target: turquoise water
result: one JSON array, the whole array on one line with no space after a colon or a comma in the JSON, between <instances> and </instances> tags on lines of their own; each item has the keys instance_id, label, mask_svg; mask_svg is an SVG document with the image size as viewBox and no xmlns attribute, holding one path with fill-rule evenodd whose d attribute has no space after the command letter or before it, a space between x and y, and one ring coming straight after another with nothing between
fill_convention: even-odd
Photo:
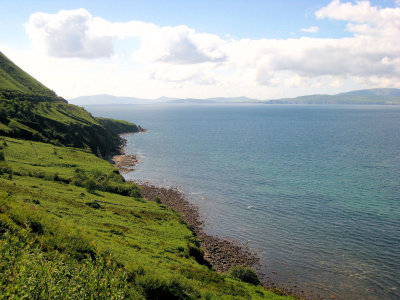
<instances>
[{"instance_id":1,"label":"turquoise water","mask_svg":"<svg viewBox=\"0 0 400 300\"><path fill-rule=\"evenodd\" d=\"M400 299L400 108L385 106L283 106L261 105L139 105L135 106L88 106L88 110L96 115L133 121L150 131L128 136L128 152L139 155L140 162L135 172L128 174L126 178L150 182L160 185L181 187L200 208L209 233L246 242L261 257L261 270L281 285L289 288L296 286L310 295L335 296L339 299Z\"/></svg>"}]
</instances>

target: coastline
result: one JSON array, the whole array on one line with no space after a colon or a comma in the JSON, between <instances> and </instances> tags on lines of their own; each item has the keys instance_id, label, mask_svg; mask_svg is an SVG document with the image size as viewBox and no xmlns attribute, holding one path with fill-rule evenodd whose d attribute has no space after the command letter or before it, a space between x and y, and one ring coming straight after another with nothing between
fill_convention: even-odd
<instances>
[{"instance_id":1,"label":"coastline","mask_svg":"<svg viewBox=\"0 0 400 300\"><path fill-rule=\"evenodd\" d=\"M306 295L304 290L300 290L296 285L292 288L284 288L269 279L269 276L260 271L259 258L256 253L252 253L246 245L234 240L229 240L207 234L203 229L204 222L199 212L199 208L194 204L188 201L185 194L175 187L166 187L156 186L150 182L130 181L141 187L142 197L150 201L159 202L171 208L177 212L198 238L200 246L204 251L204 257L217 272L227 272L231 267L239 265L251 267L255 269L264 287L280 295L291 295L301 299L313 299ZM134 167L139 161L136 155L130 155L126 154L126 140L125 135L130 133L120 134L121 140L121 145L118 153L109 159L119 171L122 174L135 171ZM319 295L315 299L322 299ZM144 129L142 132L148 131Z\"/></svg>"},{"instance_id":2,"label":"coastline","mask_svg":"<svg viewBox=\"0 0 400 300\"><path fill-rule=\"evenodd\" d=\"M134 166L139 162L136 155L127 155L126 152L126 144L127 140L124 136L129 134L133 134L148 131L139 126L138 127L138 131L136 132L119 134L120 142L120 144L117 151L116 152L111 154L106 157L106 160L113 164L118 170L121 174L122 174L134 171L133 166Z\"/></svg>"},{"instance_id":3,"label":"coastline","mask_svg":"<svg viewBox=\"0 0 400 300\"><path fill-rule=\"evenodd\" d=\"M176 188L172 188L158 187L147 182L133 182L141 187L142 196L150 201L159 201L163 204L170 207L180 214L184 222L188 225L198 238L201 247L204 251L204 257L217 272L226 272L232 267L238 265L253 267L258 263L259 259L256 254L250 252L247 246L235 241L231 241L210 235L204 232L203 227L204 223L199 212L198 207L187 200L185 195ZM135 171L133 167L139 162L136 155L130 155L126 154L126 141L125 134L120 134L121 142L119 149L119 153L117 153L109 159L119 171L122 174ZM144 130L139 132L146 132Z\"/></svg>"},{"instance_id":4,"label":"coastline","mask_svg":"<svg viewBox=\"0 0 400 300\"><path fill-rule=\"evenodd\" d=\"M203 223L198 208L187 200L184 194L175 188L171 188L157 187L148 183L136 183L142 188L141 192L143 197L151 201L155 201L159 200L163 204L172 208L181 215L184 222L189 225L198 238L201 247L204 251L204 258L219 272L226 272L232 267L237 265L254 266L258 261L258 257L254 254L250 252L246 246L233 241L229 241L221 238L209 235L203 231Z\"/></svg>"}]
</instances>

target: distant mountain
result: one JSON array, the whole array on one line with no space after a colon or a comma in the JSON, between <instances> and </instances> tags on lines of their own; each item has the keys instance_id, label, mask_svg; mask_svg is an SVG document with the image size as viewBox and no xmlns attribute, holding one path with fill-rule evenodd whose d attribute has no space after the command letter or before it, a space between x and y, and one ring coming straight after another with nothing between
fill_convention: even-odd
<instances>
[{"instance_id":1,"label":"distant mountain","mask_svg":"<svg viewBox=\"0 0 400 300\"><path fill-rule=\"evenodd\" d=\"M168 103L173 104L204 104L215 103L215 102L208 99L200 99L190 98L186 98L184 99L177 99L168 101Z\"/></svg>"},{"instance_id":2,"label":"distant mountain","mask_svg":"<svg viewBox=\"0 0 400 300\"><path fill-rule=\"evenodd\" d=\"M260 100L244 97L220 97L203 99L193 98L174 98L162 97L155 99L149 99L130 97L121 97L109 95L99 95L85 96L69 99L69 103L82 106L95 105L106 105L111 104L116 105L139 104L154 104L158 103L181 104L255 104L259 103L272 104L387 104L400 105L400 89L388 88L378 88L376 89L359 90L333 95L310 95L293 98L285 98L270 100Z\"/></svg>"},{"instance_id":3,"label":"distant mountain","mask_svg":"<svg viewBox=\"0 0 400 300\"><path fill-rule=\"evenodd\" d=\"M375 104L400 105L400 89L388 88L377 88L375 89L360 90L332 95L314 95L302 96L294 98L286 98L271 100L264 101L264 103L269 104Z\"/></svg>"},{"instance_id":4,"label":"distant mountain","mask_svg":"<svg viewBox=\"0 0 400 300\"><path fill-rule=\"evenodd\" d=\"M167 102L177 100L180 98L173 98L162 96L164 97L161 97L153 100L156 101L163 102Z\"/></svg>"},{"instance_id":5,"label":"distant mountain","mask_svg":"<svg viewBox=\"0 0 400 300\"><path fill-rule=\"evenodd\" d=\"M219 98L198 99L193 98L179 99L167 101L170 103L176 103L195 104L224 104L245 103L260 103L260 100L253 99L245 97L234 97L230 98L226 97L217 97Z\"/></svg>"},{"instance_id":6,"label":"distant mountain","mask_svg":"<svg viewBox=\"0 0 400 300\"><path fill-rule=\"evenodd\" d=\"M259 103L261 101L245 97L234 97L230 98L226 97L211 98L205 99L187 98L183 99L177 98L162 97L154 99L149 99L130 97L122 97L102 94L98 95L84 96L68 99L68 102L72 104L84 106L95 105L104 105L111 104L115 105L138 104L153 104L160 103L183 104L207 104L213 103L215 104L220 103L220 104L227 103Z\"/></svg>"}]
</instances>

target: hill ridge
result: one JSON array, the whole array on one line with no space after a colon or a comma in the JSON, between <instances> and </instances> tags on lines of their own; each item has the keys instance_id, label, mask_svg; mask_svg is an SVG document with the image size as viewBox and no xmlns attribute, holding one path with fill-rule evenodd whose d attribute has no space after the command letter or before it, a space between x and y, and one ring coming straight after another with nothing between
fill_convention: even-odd
<instances>
[{"instance_id":1,"label":"hill ridge","mask_svg":"<svg viewBox=\"0 0 400 300\"><path fill-rule=\"evenodd\" d=\"M400 89L394 88L374 88L370 89L357 90L330 95L326 94L317 94L307 95L290 98L284 98L264 100L259 100L243 96L239 97L218 97L201 99L195 98L177 98L161 97L154 99L123 96L115 96L107 94L89 95L77 97L69 99L69 102L82 106L91 105L101 105L116 104L120 105L139 104L158 104L162 103L169 104L231 104L251 103L266 104L385 104L400 105Z\"/></svg>"},{"instance_id":2,"label":"hill ridge","mask_svg":"<svg viewBox=\"0 0 400 300\"><path fill-rule=\"evenodd\" d=\"M121 141L118 135L125 132L136 132L140 129L134 124L127 122L115 120L108 120L94 117L88 112L82 108L68 103L62 97L58 97L55 92L49 89L20 68L0 52L0 135L44 142L61 146L68 146L87 149L100 156L106 156L114 152L118 151Z\"/></svg>"},{"instance_id":3,"label":"hill ridge","mask_svg":"<svg viewBox=\"0 0 400 300\"><path fill-rule=\"evenodd\" d=\"M25 93L39 94L44 96L57 97L56 93L48 88L33 77L24 71L16 65L0 51L0 89L2 90L17 91Z\"/></svg>"}]
</instances>

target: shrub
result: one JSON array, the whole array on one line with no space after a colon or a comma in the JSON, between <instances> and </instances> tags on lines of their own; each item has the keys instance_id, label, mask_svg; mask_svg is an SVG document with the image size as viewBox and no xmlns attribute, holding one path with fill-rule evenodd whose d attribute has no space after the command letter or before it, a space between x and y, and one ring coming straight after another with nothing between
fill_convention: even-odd
<instances>
[{"instance_id":1,"label":"shrub","mask_svg":"<svg viewBox=\"0 0 400 300\"><path fill-rule=\"evenodd\" d=\"M55 173L53 176L53 180L56 181L60 181L61 180L58 174L59 173Z\"/></svg>"},{"instance_id":2,"label":"shrub","mask_svg":"<svg viewBox=\"0 0 400 300\"><path fill-rule=\"evenodd\" d=\"M4 165L0 165L0 175L4 174L8 174L12 175L12 169L9 167L3 164Z\"/></svg>"},{"instance_id":3,"label":"shrub","mask_svg":"<svg viewBox=\"0 0 400 300\"><path fill-rule=\"evenodd\" d=\"M199 264L205 265L210 268L211 268L211 264L204 258L204 253L203 249L199 248L199 247L188 244L188 252L189 256L193 257Z\"/></svg>"},{"instance_id":4,"label":"shrub","mask_svg":"<svg viewBox=\"0 0 400 300\"><path fill-rule=\"evenodd\" d=\"M141 198L141 196L142 196L140 191L139 189L135 187L131 187L131 189L129 193L129 196L135 198Z\"/></svg>"},{"instance_id":5,"label":"shrub","mask_svg":"<svg viewBox=\"0 0 400 300\"><path fill-rule=\"evenodd\" d=\"M161 200L160 197L156 196L154 199L154 200L157 204L161 204Z\"/></svg>"},{"instance_id":6,"label":"shrub","mask_svg":"<svg viewBox=\"0 0 400 300\"><path fill-rule=\"evenodd\" d=\"M244 266L233 266L229 271L229 275L244 282L250 283L256 285L260 285L261 283L256 273L252 268Z\"/></svg>"},{"instance_id":7,"label":"shrub","mask_svg":"<svg viewBox=\"0 0 400 300\"><path fill-rule=\"evenodd\" d=\"M101 207L101 206L97 201L93 201L91 202L87 202L86 205L92 208L96 209L100 209Z\"/></svg>"},{"instance_id":8,"label":"shrub","mask_svg":"<svg viewBox=\"0 0 400 300\"><path fill-rule=\"evenodd\" d=\"M36 220L31 220L29 223L29 227L30 227L33 233L42 234L44 233L44 230L42 224L41 225L40 221Z\"/></svg>"},{"instance_id":9,"label":"shrub","mask_svg":"<svg viewBox=\"0 0 400 300\"><path fill-rule=\"evenodd\" d=\"M174 278L170 279L166 279L162 278L152 275L146 275L141 277L136 281L141 288L146 299L189 299L195 296L199 296L192 288L185 286L181 280Z\"/></svg>"},{"instance_id":10,"label":"shrub","mask_svg":"<svg viewBox=\"0 0 400 300\"><path fill-rule=\"evenodd\" d=\"M5 161L4 153L2 152L0 152L0 161Z\"/></svg>"},{"instance_id":11,"label":"shrub","mask_svg":"<svg viewBox=\"0 0 400 300\"><path fill-rule=\"evenodd\" d=\"M96 189L96 182L95 184L94 180L91 179L87 180L84 184L84 186L87 192L90 193L94 193Z\"/></svg>"}]
</instances>

